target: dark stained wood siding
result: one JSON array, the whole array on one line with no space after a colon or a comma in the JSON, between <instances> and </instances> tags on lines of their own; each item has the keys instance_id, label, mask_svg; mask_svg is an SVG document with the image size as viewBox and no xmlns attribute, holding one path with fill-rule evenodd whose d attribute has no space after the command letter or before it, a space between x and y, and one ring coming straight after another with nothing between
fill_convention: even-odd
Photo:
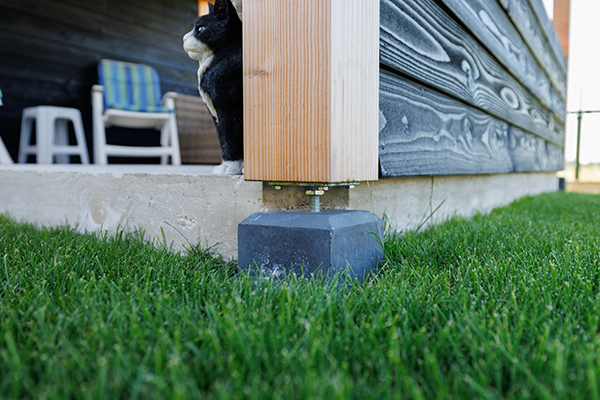
<instances>
[{"instance_id":1,"label":"dark stained wood siding","mask_svg":"<svg viewBox=\"0 0 600 400\"><path fill-rule=\"evenodd\" d=\"M500 118L552 140L562 142L563 138L547 131L549 119L553 118L560 122L564 122L564 104L557 108L554 116L523 86L463 28L429 1L398 0L382 2L381 41L381 60L386 65L458 98L472 105L483 109ZM410 40L416 36L402 37L404 32L394 28L399 24L419 33L419 40Z\"/></svg>"},{"instance_id":2,"label":"dark stained wood siding","mask_svg":"<svg viewBox=\"0 0 600 400\"><path fill-rule=\"evenodd\" d=\"M540 26L546 40L548 41L554 56L559 63L562 69L565 71L567 70L567 59L565 55L557 33L552 23L549 19L543 4L541 0L529 0L529 3L539 25ZM503 6L507 10L514 6L512 4L522 1L520 0L498 0ZM526 4L522 5L526 7Z\"/></svg>"},{"instance_id":3,"label":"dark stained wood siding","mask_svg":"<svg viewBox=\"0 0 600 400\"><path fill-rule=\"evenodd\" d=\"M382 71L380 77L380 163L382 176L481 174L534 171L552 171L562 169L563 161L566 79L566 64L563 55L552 41L552 34L539 9L534 10L528 0L381 0L380 58Z\"/></svg>"},{"instance_id":4,"label":"dark stained wood siding","mask_svg":"<svg viewBox=\"0 0 600 400\"><path fill-rule=\"evenodd\" d=\"M197 15L197 0L20 0L16 1L0 0L0 87L3 92L5 105L0 108L0 133L12 156L16 158L22 108L44 104L78 108L82 111L88 143L91 147L91 109L90 94L91 86L97 82L97 64L100 59L107 58L150 64L156 68L161 78L161 88L163 92L170 91L197 95L197 63L188 58L182 47L182 37L191 27Z\"/></svg>"},{"instance_id":5,"label":"dark stained wood siding","mask_svg":"<svg viewBox=\"0 0 600 400\"><path fill-rule=\"evenodd\" d=\"M471 30L472 34L476 37L512 72L526 83L531 90L535 90L536 84L544 90L549 90L551 97L558 97L564 101L566 97L566 74L553 63L545 65L538 62L523 38L504 10L496 0L441 0L453 13L459 19Z\"/></svg>"},{"instance_id":6,"label":"dark stained wood siding","mask_svg":"<svg viewBox=\"0 0 600 400\"><path fill-rule=\"evenodd\" d=\"M388 71L382 71L380 78L380 119L379 123L380 145L380 162L383 176L427 175L481 174L532 171L549 171L561 168L562 156L554 151L558 146L537 136L530 134L484 112L424 86L401 78Z\"/></svg>"},{"instance_id":7,"label":"dark stained wood siding","mask_svg":"<svg viewBox=\"0 0 600 400\"><path fill-rule=\"evenodd\" d=\"M552 45L545 34L543 28L539 22L528 0L510 0L503 4L506 12L540 64L548 66L548 71L564 83L566 76L566 60L564 56L557 56L553 51Z\"/></svg>"}]
</instances>

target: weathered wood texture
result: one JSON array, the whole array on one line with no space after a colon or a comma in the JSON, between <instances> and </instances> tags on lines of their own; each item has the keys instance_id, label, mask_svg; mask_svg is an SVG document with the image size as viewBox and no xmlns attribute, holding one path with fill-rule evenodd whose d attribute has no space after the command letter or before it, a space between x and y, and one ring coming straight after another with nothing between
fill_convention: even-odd
<instances>
[{"instance_id":1,"label":"weathered wood texture","mask_svg":"<svg viewBox=\"0 0 600 400\"><path fill-rule=\"evenodd\" d=\"M554 54L549 41L544 34L530 5L528 0L497 0L501 4L506 3L505 9L507 14L540 64L547 67L548 70L558 71L564 79L566 76L566 60L563 55L559 61Z\"/></svg>"},{"instance_id":2,"label":"weathered wood texture","mask_svg":"<svg viewBox=\"0 0 600 400\"><path fill-rule=\"evenodd\" d=\"M567 62L565 54L556 31L551 20L549 18L542 0L528 0L530 6L542 31L544 36L549 43L548 43L556 59L565 72L567 69ZM511 4L514 0L497 0L505 10L509 10L512 6Z\"/></svg>"},{"instance_id":3,"label":"weathered wood texture","mask_svg":"<svg viewBox=\"0 0 600 400\"><path fill-rule=\"evenodd\" d=\"M563 142L562 131L556 132L553 127L562 125L564 118L564 105L555 110L555 116L544 106L491 56L456 22L447 15L434 2L427 0L381 0L382 12L380 38L381 44L381 62L388 66L451 95L512 124L558 144Z\"/></svg>"},{"instance_id":4,"label":"weathered wood texture","mask_svg":"<svg viewBox=\"0 0 600 400\"><path fill-rule=\"evenodd\" d=\"M330 0L319 2L283 2L279 0L250 1L244 4L244 89L245 179L265 181L314 182L342 182L378 179L377 129L379 64L378 57L379 0Z\"/></svg>"},{"instance_id":5,"label":"weathered wood texture","mask_svg":"<svg viewBox=\"0 0 600 400\"><path fill-rule=\"evenodd\" d=\"M483 174L525 171L548 171L561 169L563 161L561 148L512 126L484 112L421 85L407 80L383 70L380 76L380 108L379 123L381 175L385 177L427 175Z\"/></svg>"},{"instance_id":6,"label":"weathered wood texture","mask_svg":"<svg viewBox=\"0 0 600 400\"><path fill-rule=\"evenodd\" d=\"M560 97L564 102L566 94L566 76L560 69L552 65L540 65L527 46L521 36L496 0L441 0L505 66L515 77L523 82L526 87L542 99L551 98L549 102L545 100L548 104L552 104L558 108L560 103L556 97Z\"/></svg>"},{"instance_id":7,"label":"weathered wood texture","mask_svg":"<svg viewBox=\"0 0 600 400\"><path fill-rule=\"evenodd\" d=\"M568 65L566 56L559 39L557 32L547 14L544 6L541 0L529 0L529 3L537 21L552 51L554 56L561 66L564 71L567 71ZM511 0L498 0L507 3L507 7L510 7Z\"/></svg>"},{"instance_id":8,"label":"weathered wood texture","mask_svg":"<svg viewBox=\"0 0 600 400\"><path fill-rule=\"evenodd\" d=\"M162 90L197 95L197 63L190 59L182 48L182 36L190 29L197 15L197 2L193 0L174 0L166 2L159 0L20 0L0 2L0 87L3 92L5 105L0 108L0 120L2 127L2 136L14 157L17 151L21 113L24 107L46 104L78 108L82 111L88 144L92 144L90 89L97 81L97 63L102 57L150 64L157 68L161 78Z\"/></svg>"}]
</instances>

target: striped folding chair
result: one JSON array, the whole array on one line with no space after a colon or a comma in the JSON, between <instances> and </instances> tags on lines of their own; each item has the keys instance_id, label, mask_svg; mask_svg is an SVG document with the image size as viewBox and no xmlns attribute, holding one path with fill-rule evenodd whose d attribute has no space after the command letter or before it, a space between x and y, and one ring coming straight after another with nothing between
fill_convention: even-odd
<instances>
[{"instance_id":1,"label":"striped folding chair","mask_svg":"<svg viewBox=\"0 0 600 400\"><path fill-rule=\"evenodd\" d=\"M104 165L108 163L108 156L125 157L161 157L161 164L167 164L170 155L172 165L181 165L177 127L174 109L176 94L168 91L161 100L160 81L157 71L151 66L104 59L98 64L99 85L93 85L92 93L93 129L94 143L94 163ZM160 146L132 146L112 145L107 143L105 129L113 126L132 128L153 128L161 131Z\"/></svg>"}]
</instances>

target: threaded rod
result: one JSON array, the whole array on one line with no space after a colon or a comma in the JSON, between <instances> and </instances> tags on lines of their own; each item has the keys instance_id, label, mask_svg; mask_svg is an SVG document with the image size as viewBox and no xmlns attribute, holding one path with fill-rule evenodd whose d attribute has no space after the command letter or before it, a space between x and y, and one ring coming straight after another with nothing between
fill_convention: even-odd
<instances>
[{"instance_id":1,"label":"threaded rod","mask_svg":"<svg viewBox=\"0 0 600 400\"><path fill-rule=\"evenodd\" d=\"M320 212L320 196L316 195L309 196L310 198L310 212Z\"/></svg>"}]
</instances>

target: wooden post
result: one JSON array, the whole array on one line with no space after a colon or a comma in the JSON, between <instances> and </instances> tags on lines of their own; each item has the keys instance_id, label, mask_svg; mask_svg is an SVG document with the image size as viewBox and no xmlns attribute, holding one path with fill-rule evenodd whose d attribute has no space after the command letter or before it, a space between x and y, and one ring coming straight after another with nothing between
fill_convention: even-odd
<instances>
[{"instance_id":1,"label":"wooden post","mask_svg":"<svg viewBox=\"0 0 600 400\"><path fill-rule=\"evenodd\" d=\"M553 23L558 35L565 54L568 58L569 46L569 36L570 16L571 0L554 0Z\"/></svg>"},{"instance_id":2,"label":"wooden post","mask_svg":"<svg viewBox=\"0 0 600 400\"><path fill-rule=\"evenodd\" d=\"M335 183L378 179L379 0L334 0L310 1L246 0L244 6L244 103L245 179L258 181Z\"/></svg>"}]
</instances>

